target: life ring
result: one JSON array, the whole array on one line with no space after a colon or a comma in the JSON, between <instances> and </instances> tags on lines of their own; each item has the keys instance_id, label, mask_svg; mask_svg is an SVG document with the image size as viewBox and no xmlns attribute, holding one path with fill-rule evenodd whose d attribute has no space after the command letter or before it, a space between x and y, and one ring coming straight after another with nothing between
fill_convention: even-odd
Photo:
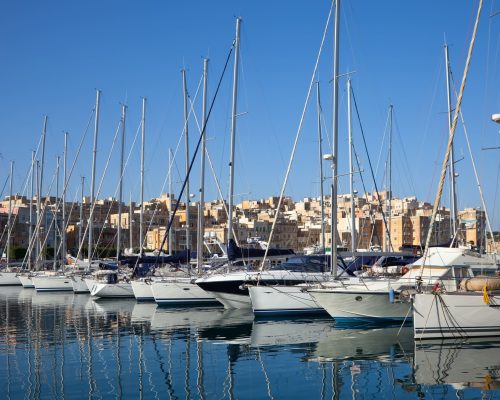
<instances>
[{"instance_id":1,"label":"life ring","mask_svg":"<svg viewBox=\"0 0 500 400\"><path fill-rule=\"evenodd\" d=\"M408 271L409 273L409 268L407 266L403 266L401 270L402 274L405 275Z\"/></svg>"}]
</instances>

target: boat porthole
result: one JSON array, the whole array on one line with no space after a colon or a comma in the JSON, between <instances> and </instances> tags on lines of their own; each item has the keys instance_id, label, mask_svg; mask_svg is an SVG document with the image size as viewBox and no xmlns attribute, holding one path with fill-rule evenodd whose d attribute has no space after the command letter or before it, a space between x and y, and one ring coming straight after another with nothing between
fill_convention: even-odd
<instances>
[{"instance_id":1,"label":"boat porthole","mask_svg":"<svg viewBox=\"0 0 500 400\"><path fill-rule=\"evenodd\" d=\"M183 288L183 290L186 290L187 291L191 289L187 288Z\"/></svg>"},{"instance_id":2,"label":"boat porthole","mask_svg":"<svg viewBox=\"0 0 500 400\"><path fill-rule=\"evenodd\" d=\"M355 299L357 301L362 301L362 296L356 296Z\"/></svg>"}]
</instances>

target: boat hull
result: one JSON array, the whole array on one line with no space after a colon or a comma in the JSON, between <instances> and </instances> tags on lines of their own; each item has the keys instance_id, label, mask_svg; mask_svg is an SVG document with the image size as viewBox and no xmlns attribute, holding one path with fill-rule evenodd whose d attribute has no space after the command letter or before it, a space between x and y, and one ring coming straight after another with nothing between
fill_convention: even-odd
<instances>
[{"instance_id":1,"label":"boat hull","mask_svg":"<svg viewBox=\"0 0 500 400\"><path fill-rule=\"evenodd\" d=\"M31 276L26 274L25 276L24 274L18 276L19 279L23 288L35 288L33 281Z\"/></svg>"},{"instance_id":2,"label":"boat hull","mask_svg":"<svg viewBox=\"0 0 500 400\"><path fill-rule=\"evenodd\" d=\"M224 274L217 274L201 278L196 281L196 284L204 290L212 295L228 309L234 308L251 309L252 305L249 294L248 285L270 286L273 285L286 285L290 286L307 283L322 282L330 275L325 273L314 273L294 272L283 270L274 270L261 272L253 271L246 271Z\"/></svg>"},{"instance_id":3,"label":"boat hull","mask_svg":"<svg viewBox=\"0 0 500 400\"><path fill-rule=\"evenodd\" d=\"M18 275L17 277L17 272L0 272L0 286L16 286L21 285L21 280L20 282Z\"/></svg>"},{"instance_id":4,"label":"boat hull","mask_svg":"<svg viewBox=\"0 0 500 400\"><path fill-rule=\"evenodd\" d=\"M312 289L309 292L315 301L322 307L338 322L342 323L369 322L373 323L382 322L390 322L407 320L411 320L411 302L391 302L387 291L360 291L338 290Z\"/></svg>"},{"instance_id":5,"label":"boat hull","mask_svg":"<svg viewBox=\"0 0 500 400\"><path fill-rule=\"evenodd\" d=\"M63 276L35 276L31 278L37 292L65 291L73 291L72 281L69 277Z\"/></svg>"},{"instance_id":6,"label":"boat hull","mask_svg":"<svg viewBox=\"0 0 500 400\"><path fill-rule=\"evenodd\" d=\"M178 279L179 280L165 281L156 281L151 284L154 299L158 305L175 305L208 304L217 304L218 302L215 297L198 286L189 279L184 280Z\"/></svg>"},{"instance_id":7,"label":"boat hull","mask_svg":"<svg viewBox=\"0 0 500 400\"><path fill-rule=\"evenodd\" d=\"M427 293L419 293L415 295L413 304L414 324L414 335L416 339L472 337L500 336L500 295L490 295L488 304L484 303L482 292L458 292L445 294Z\"/></svg>"},{"instance_id":8,"label":"boat hull","mask_svg":"<svg viewBox=\"0 0 500 400\"><path fill-rule=\"evenodd\" d=\"M98 298L134 298L134 295L131 283L126 282L122 282L111 284L101 282L90 279L85 279L86 283L89 288L91 296Z\"/></svg>"},{"instance_id":9,"label":"boat hull","mask_svg":"<svg viewBox=\"0 0 500 400\"><path fill-rule=\"evenodd\" d=\"M80 275L73 275L72 277L71 275L73 292L77 294L81 294L90 293L89 287L88 287L84 277Z\"/></svg>"},{"instance_id":10,"label":"boat hull","mask_svg":"<svg viewBox=\"0 0 500 400\"><path fill-rule=\"evenodd\" d=\"M317 304L308 292L303 290L305 286L251 286L249 289L253 312L257 316L290 315L315 314L326 314L325 310Z\"/></svg>"},{"instance_id":11,"label":"boat hull","mask_svg":"<svg viewBox=\"0 0 500 400\"><path fill-rule=\"evenodd\" d=\"M134 296L137 301L155 301L152 289L152 281L147 282L143 280L135 280L131 282Z\"/></svg>"}]
</instances>

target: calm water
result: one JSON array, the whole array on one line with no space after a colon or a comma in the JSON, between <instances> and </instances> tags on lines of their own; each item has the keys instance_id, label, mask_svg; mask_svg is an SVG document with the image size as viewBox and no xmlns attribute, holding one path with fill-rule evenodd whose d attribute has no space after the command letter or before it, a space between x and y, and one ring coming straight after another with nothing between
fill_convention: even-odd
<instances>
[{"instance_id":1,"label":"calm water","mask_svg":"<svg viewBox=\"0 0 500 400\"><path fill-rule=\"evenodd\" d=\"M7 399L250 399L274 398L339 399L422 399L500 399L500 343L483 342L460 344L448 342L415 347L411 328L390 327L375 329L338 329L330 318L309 319L255 320L251 313L219 308L157 308L155 304L137 303L133 300L94 301L87 295L37 293L33 290L0 287L0 398Z\"/></svg>"}]
</instances>

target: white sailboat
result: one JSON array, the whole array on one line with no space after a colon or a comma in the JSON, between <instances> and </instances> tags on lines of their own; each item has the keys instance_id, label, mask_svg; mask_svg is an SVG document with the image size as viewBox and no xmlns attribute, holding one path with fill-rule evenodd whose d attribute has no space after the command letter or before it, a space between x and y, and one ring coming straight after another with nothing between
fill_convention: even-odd
<instances>
[{"instance_id":1,"label":"white sailboat","mask_svg":"<svg viewBox=\"0 0 500 400\"><path fill-rule=\"evenodd\" d=\"M13 227L12 218L12 197L13 169L13 161L11 161L10 166L10 192L9 201L8 218L6 227L7 231L7 240L5 252L6 254L6 267L0 270L0 286L20 285L21 283L17 275L18 271L12 269L10 261L10 253L11 235Z\"/></svg>"},{"instance_id":2,"label":"white sailboat","mask_svg":"<svg viewBox=\"0 0 500 400\"><path fill-rule=\"evenodd\" d=\"M414 295L414 338L422 339L452 337L467 337L500 336L500 277L477 277L473 279L462 281L460 291L452 294L439 289L428 292L422 290ZM480 1L462 80L455 108L453 120L450 124L450 129L447 148L442 168L432 216L424 254L424 264L429 248L429 244L436 215L437 208L440 202L448 163L452 148L457 123L471 57L482 7L482 1ZM486 213L486 219L491 233L491 227L473 158L471 157L482 203Z\"/></svg>"},{"instance_id":3,"label":"white sailboat","mask_svg":"<svg viewBox=\"0 0 500 400\"><path fill-rule=\"evenodd\" d=\"M492 292L488 290L488 282L493 279L484 278L484 291L445 293L438 291L431 293L417 293L414 298L413 305L414 335L416 339L450 338L496 336L500 336L500 284L497 285L497 290ZM500 283L500 278L496 279Z\"/></svg>"},{"instance_id":4,"label":"white sailboat","mask_svg":"<svg viewBox=\"0 0 500 400\"><path fill-rule=\"evenodd\" d=\"M178 279L165 279L153 282L152 287L155 300L159 305L183 305L206 303L218 303L219 298L202 287L197 282L201 279L196 280L202 272L202 249L204 218L202 210L198 211L198 235L197 276L188 276ZM228 231L228 241L231 237L232 233L232 201L234 181L234 147L236 127L236 115L238 72L241 18L236 18L236 33L234 45L233 87L232 107L230 181L228 208L228 218L229 222ZM201 131L202 151L202 164L200 192L203 195L199 202L203 201L204 185L204 165L205 143L207 119L207 86L208 60L204 60L203 107L203 114L202 119L203 123ZM185 126L184 128L187 132L187 110L186 95L185 74L183 74L184 90L184 116ZM187 209L189 209L189 195L187 201ZM189 175L185 178L189 181ZM187 165L186 172L188 171Z\"/></svg>"},{"instance_id":5,"label":"white sailboat","mask_svg":"<svg viewBox=\"0 0 500 400\"><path fill-rule=\"evenodd\" d=\"M134 293L129 279L121 274L119 274L117 270L101 270L94 272L91 278L85 278L85 281L90 291L90 296L97 298L134 298Z\"/></svg>"},{"instance_id":6,"label":"white sailboat","mask_svg":"<svg viewBox=\"0 0 500 400\"><path fill-rule=\"evenodd\" d=\"M112 269L110 270L103 270L95 271L91 277L85 279L92 297L101 298L123 298L134 297L134 293L129 274L122 273L118 270ZM141 200L140 227L140 246L139 257L134 268L138 267L138 263L143 254L143 217L144 201L143 197L144 191L144 157L145 135L145 126L146 98L142 98L141 131ZM122 130L122 149L121 153L123 154L123 150L125 123L125 112L126 108L122 106L122 116L121 120ZM120 175L120 188L122 183L123 167L121 158ZM121 233L121 220L118 220L118 226ZM117 243L117 248L120 252L120 243ZM117 235L117 240L121 240L121 235ZM89 234L89 248L91 248L90 241L91 237ZM117 260L119 257L119 253L117 253Z\"/></svg>"},{"instance_id":7,"label":"white sailboat","mask_svg":"<svg viewBox=\"0 0 500 400\"><path fill-rule=\"evenodd\" d=\"M224 273L209 274L197 280L196 284L212 295L227 308L252 308L252 304L253 298L250 297L250 291L255 289L254 293L262 291L266 292L265 288L277 285L276 294L281 286L293 286L306 283L316 283L321 282L329 277L328 268L328 257L323 255L304 255L302 256L292 256L286 261L275 267L261 271L249 270L242 269L234 272ZM257 307L254 305L254 312Z\"/></svg>"},{"instance_id":8,"label":"white sailboat","mask_svg":"<svg viewBox=\"0 0 500 400\"><path fill-rule=\"evenodd\" d=\"M319 287L307 289L316 302L328 312L337 321L351 322L368 321L399 321L412 319L410 297L416 290L431 289L438 286L449 293L456 292L459 288L458 284L462 278L472 278L471 259L477 263L477 259L459 249L432 248L432 260L436 261L436 265L428 265L422 267L423 257L411 265L407 265L408 272L400 278L392 279L385 277L373 278L359 277L347 280L340 280L324 283ZM455 257L441 257L445 253L452 253ZM481 264L484 268L488 264Z\"/></svg>"}]
</instances>

